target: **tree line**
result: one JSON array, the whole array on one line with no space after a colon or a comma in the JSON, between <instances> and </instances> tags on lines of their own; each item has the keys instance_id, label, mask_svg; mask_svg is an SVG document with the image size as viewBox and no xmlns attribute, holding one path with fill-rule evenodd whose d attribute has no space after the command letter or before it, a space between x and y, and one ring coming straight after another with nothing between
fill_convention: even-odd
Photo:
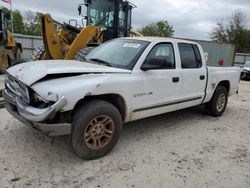
<instances>
[{"instance_id":1,"label":"tree line","mask_svg":"<svg viewBox=\"0 0 250 188\"><path fill-rule=\"evenodd\" d=\"M13 19L13 32L16 33L26 35L41 36L41 19L42 13L34 12L30 11L26 11L24 14L24 16L21 14L19 10L14 10L12 11ZM10 13L10 10L4 7L1 7L1 9ZM8 30L11 31L11 21L9 21L8 24Z\"/></svg>"},{"instance_id":2,"label":"tree line","mask_svg":"<svg viewBox=\"0 0 250 188\"><path fill-rule=\"evenodd\" d=\"M250 30L246 27L246 23L250 21L250 20L247 20L245 15L244 15L242 11L235 11L232 15L232 17L226 22L222 21L224 20L219 21L216 25L212 30L210 34L210 39L213 41L221 43L231 44L235 44L236 52L241 53L250 53ZM173 26L169 25L167 21L160 21L158 22L149 24L141 28L140 31L144 36L153 36L168 37L172 37L174 34Z\"/></svg>"},{"instance_id":3,"label":"tree line","mask_svg":"<svg viewBox=\"0 0 250 188\"><path fill-rule=\"evenodd\" d=\"M235 11L232 16L231 19L226 22L222 19L217 24L212 30L210 34L210 40L222 43L235 44L236 48L236 52L246 53L250 53L250 30L246 28L247 19L245 15L240 11ZM37 13L30 11L25 12L23 17L19 10L13 10L13 25L14 33L18 33L22 34L27 35L41 36L41 19L42 13ZM174 37L174 30L172 26L166 20L163 20L148 24L139 29L139 32L145 36ZM9 30L11 30L11 25L9 22ZM9 9L3 8L7 11L11 11Z\"/></svg>"},{"instance_id":4,"label":"tree line","mask_svg":"<svg viewBox=\"0 0 250 188\"><path fill-rule=\"evenodd\" d=\"M235 44L236 50L236 52L243 53L250 53L250 31L246 26L248 21L249 23L250 21L250 20L247 20L245 15L244 15L242 11L235 11L232 16L230 20L226 22L223 19L218 22L216 26L213 30L210 35L210 38L214 41L222 43Z\"/></svg>"}]
</instances>

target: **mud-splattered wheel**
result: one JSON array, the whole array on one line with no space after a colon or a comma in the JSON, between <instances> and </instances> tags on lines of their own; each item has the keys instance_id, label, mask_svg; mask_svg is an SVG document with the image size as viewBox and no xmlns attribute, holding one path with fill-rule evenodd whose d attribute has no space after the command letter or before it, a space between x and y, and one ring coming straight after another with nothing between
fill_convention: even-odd
<instances>
[{"instance_id":1,"label":"mud-splattered wheel","mask_svg":"<svg viewBox=\"0 0 250 188\"><path fill-rule=\"evenodd\" d=\"M84 159L95 159L103 156L110 152L113 148L117 142L119 138L122 131L122 119L120 114L117 108L110 103L100 100L96 100L87 102L77 109L73 116L72 131L72 145L74 150L78 156Z\"/></svg>"},{"instance_id":2,"label":"mud-splattered wheel","mask_svg":"<svg viewBox=\"0 0 250 188\"><path fill-rule=\"evenodd\" d=\"M215 91L213 96L210 102L206 104L206 106L205 107L207 112L211 115L215 117L217 117L221 116L224 112L226 108L228 100L228 93L226 88L222 86L218 86Z\"/></svg>"},{"instance_id":3,"label":"mud-splattered wheel","mask_svg":"<svg viewBox=\"0 0 250 188\"><path fill-rule=\"evenodd\" d=\"M88 147L94 150L100 149L106 146L111 140L112 139L115 127L114 122L111 117L102 115L100 116L98 116L95 118L88 124L83 136L84 137L84 141Z\"/></svg>"}]
</instances>

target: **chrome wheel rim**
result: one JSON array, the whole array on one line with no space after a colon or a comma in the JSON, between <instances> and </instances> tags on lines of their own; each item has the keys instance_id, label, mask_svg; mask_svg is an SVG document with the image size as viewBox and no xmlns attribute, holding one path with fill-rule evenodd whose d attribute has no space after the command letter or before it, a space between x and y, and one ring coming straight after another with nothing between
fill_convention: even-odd
<instances>
[{"instance_id":1,"label":"chrome wheel rim","mask_svg":"<svg viewBox=\"0 0 250 188\"><path fill-rule=\"evenodd\" d=\"M109 144L112 139L114 133L115 127L114 123L111 117L104 115L100 115L91 120L87 126L85 130L83 135L83 139L85 143L90 149L97 150L102 148Z\"/></svg>"},{"instance_id":2,"label":"chrome wheel rim","mask_svg":"<svg viewBox=\"0 0 250 188\"><path fill-rule=\"evenodd\" d=\"M224 108L226 104L226 96L223 92L222 94L220 94L217 101L217 106L216 104L217 108L218 113L219 112L223 111Z\"/></svg>"}]
</instances>

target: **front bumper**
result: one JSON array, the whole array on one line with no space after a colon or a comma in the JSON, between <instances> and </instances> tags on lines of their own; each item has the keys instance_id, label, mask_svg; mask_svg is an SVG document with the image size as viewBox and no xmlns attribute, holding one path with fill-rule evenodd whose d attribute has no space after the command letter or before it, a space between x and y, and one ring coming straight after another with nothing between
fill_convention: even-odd
<instances>
[{"instance_id":1,"label":"front bumper","mask_svg":"<svg viewBox=\"0 0 250 188\"><path fill-rule=\"evenodd\" d=\"M19 97L16 97L6 89L4 91L4 95L5 107L10 114L11 114L20 121L25 124L46 133L50 136L53 136L66 135L71 133L71 124L65 123L59 123L53 124L43 123L50 119L54 117L58 111L64 107L67 103L66 99L63 97L54 104L53 105L43 109L35 108L31 106L30 106Z\"/></svg>"}]
</instances>

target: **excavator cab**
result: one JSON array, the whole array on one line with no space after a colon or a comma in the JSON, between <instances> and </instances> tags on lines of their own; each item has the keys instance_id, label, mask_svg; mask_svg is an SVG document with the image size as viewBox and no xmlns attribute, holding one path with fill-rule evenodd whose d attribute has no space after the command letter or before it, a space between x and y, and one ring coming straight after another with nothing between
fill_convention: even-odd
<instances>
[{"instance_id":1,"label":"excavator cab","mask_svg":"<svg viewBox=\"0 0 250 188\"><path fill-rule=\"evenodd\" d=\"M85 17L87 22L87 25L92 25L102 27L103 33L103 40L106 41L110 39L116 38L119 37L126 37L130 35L131 23L131 14L132 10L135 6L129 2L128 1L120 0L85 0L85 5L87 8L87 16ZM80 4L78 9L80 15L82 9Z\"/></svg>"},{"instance_id":2,"label":"excavator cab","mask_svg":"<svg viewBox=\"0 0 250 188\"><path fill-rule=\"evenodd\" d=\"M5 46L7 43L8 37L7 28L8 20L10 20L10 14L1 9L0 10L0 22L1 20L0 25L0 44L1 46Z\"/></svg>"}]
</instances>

